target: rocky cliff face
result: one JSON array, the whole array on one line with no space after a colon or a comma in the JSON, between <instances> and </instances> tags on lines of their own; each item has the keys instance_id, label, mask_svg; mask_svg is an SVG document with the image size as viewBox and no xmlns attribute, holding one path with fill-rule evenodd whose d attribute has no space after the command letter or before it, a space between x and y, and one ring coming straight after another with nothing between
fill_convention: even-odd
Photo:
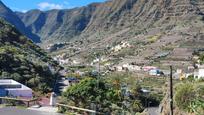
<instances>
[{"instance_id":1,"label":"rocky cliff face","mask_svg":"<svg viewBox=\"0 0 204 115\"><path fill-rule=\"evenodd\" d=\"M93 17L90 21L89 25L87 26L86 30L90 30L95 27L95 30L99 25L103 25L101 26L109 28L117 26L127 27L133 25L141 24L146 25L150 24L150 25L158 21L165 20L169 20L170 18L174 18L179 17L179 21L188 17L192 17L196 15L202 15L203 13L203 1L199 0L113 0L111 1L110 1L100 5L95 12Z\"/></svg>"},{"instance_id":2,"label":"rocky cliff face","mask_svg":"<svg viewBox=\"0 0 204 115\"><path fill-rule=\"evenodd\" d=\"M107 34L112 34L112 32L116 32L134 26L135 29L141 29L149 28L156 23L168 25L173 25L171 21L175 21L178 17L178 20L185 19L189 19L193 17L193 16L202 15L204 10L203 5L204 4L202 0L112 0L102 3L97 3L91 4L85 7L78 8L67 10L53 10L44 12L37 10L32 10L26 13L16 13L20 18L25 25L27 29L31 31L42 39L42 41L68 41L71 39L82 34L87 36L86 37L90 36L94 33L99 30L103 31Z\"/></svg>"}]
</instances>

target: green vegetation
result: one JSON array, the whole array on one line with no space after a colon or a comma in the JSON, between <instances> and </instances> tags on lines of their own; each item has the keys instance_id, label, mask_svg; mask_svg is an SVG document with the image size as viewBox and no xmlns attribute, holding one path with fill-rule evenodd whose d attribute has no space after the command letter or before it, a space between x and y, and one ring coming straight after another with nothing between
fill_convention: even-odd
<instances>
[{"instance_id":1,"label":"green vegetation","mask_svg":"<svg viewBox=\"0 0 204 115\"><path fill-rule=\"evenodd\" d=\"M204 54L200 54L199 57L201 64L204 64Z\"/></svg>"},{"instance_id":2,"label":"green vegetation","mask_svg":"<svg viewBox=\"0 0 204 115\"><path fill-rule=\"evenodd\" d=\"M119 101L120 97L117 95L117 91L108 87L107 86L104 81L97 81L96 79L92 78L85 78L85 79L80 82L80 83L69 88L68 88L66 92L64 92L63 96L65 101L62 101L70 104L74 104L72 105L85 108L89 108L92 102L93 103L96 103L101 106L100 107L99 109L103 109L110 110L111 106L111 103L115 103ZM103 110L98 110L101 111L105 111ZM70 100L67 100L68 99Z\"/></svg>"},{"instance_id":3,"label":"green vegetation","mask_svg":"<svg viewBox=\"0 0 204 115\"><path fill-rule=\"evenodd\" d=\"M5 20L0 20L0 78L6 78L13 79L30 87L37 91L41 91L44 93L51 91L54 83L55 82L58 71L60 68L57 63L53 60L42 50L37 46L33 44L33 43L20 33L12 26L4 21Z\"/></svg>"},{"instance_id":4,"label":"green vegetation","mask_svg":"<svg viewBox=\"0 0 204 115\"><path fill-rule=\"evenodd\" d=\"M204 51L203 53L204 49L202 48L199 49L194 51L193 54L194 56L198 56L198 58L200 62L199 64L204 64ZM193 60L197 63L198 60Z\"/></svg>"},{"instance_id":5,"label":"green vegetation","mask_svg":"<svg viewBox=\"0 0 204 115\"><path fill-rule=\"evenodd\" d=\"M85 54L84 53L83 57L86 61L87 62L91 62L95 59L100 57L104 55L108 55L109 53L108 49L106 48L102 48L100 49L93 49Z\"/></svg>"},{"instance_id":6,"label":"green vegetation","mask_svg":"<svg viewBox=\"0 0 204 115\"><path fill-rule=\"evenodd\" d=\"M67 66L69 67L65 67L67 68L71 71L74 72L75 71L79 71L83 72L92 71L93 69L93 67L91 66Z\"/></svg>"},{"instance_id":7,"label":"green vegetation","mask_svg":"<svg viewBox=\"0 0 204 115\"><path fill-rule=\"evenodd\" d=\"M157 34L159 35L156 35L148 37L148 41L149 43L153 43L157 41L157 40L161 38L161 34Z\"/></svg>"},{"instance_id":8,"label":"green vegetation","mask_svg":"<svg viewBox=\"0 0 204 115\"><path fill-rule=\"evenodd\" d=\"M182 83L177 85L176 89L175 100L176 104L179 108L180 109L190 113L196 113L194 114L199 115L204 114L204 96L203 98L204 92L204 83L202 82L196 81L194 82L188 82Z\"/></svg>"},{"instance_id":9,"label":"green vegetation","mask_svg":"<svg viewBox=\"0 0 204 115\"><path fill-rule=\"evenodd\" d=\"M142 88L139 83L131 74L127 73L122 74L120 73L116 74L112 74L104 77L98 80L95 78L91 77L87 77L81 80L80 83L74 85L68 88L63 94L61 102L64 104L90 109L94 109L93 104L94 104L97 111L104 113L118 114L122 114L122 112L131 113L142 112L146 106L158 106L163 97L158 94L154 92L150 93L151 94L146 94L142 92ZM65 108L61 108L61 112L65 112L70 111ZM151 102L151 104L148 103Z\"/></svg>"},{"instance_id":10,"label":"green vegetation","mask_svg":"<svg viewBox=\"0 0 204 115\"><path fill-rule=\"evenodd\" d=\"M135 54L135 50L132 48L126 48L124 49L123 49L116 54L115 55L114 57L117 58L128 56L134 56Z\"/></svg>"},{"instance_id":11,"label":"green vegetation","mask_svg":"<svg viewBox=\"0 0 204 115\"><path fill-rule=\"evenodd\" d=\"M166 78L164 77L156 77L158 78L146 76L144 75L143 77L140 73L140 75L129 73L114 73L112 74L107 76L107 80L111 82L115 80L116 79L120 80L120 82L124 82L128 84L129 84L131 90L132 89L133 89L136 83L137 84L141 86L141 87L149 90L155 93L156 93L162 97L164 96L163 91L164 88L166 84L165 85L166 81Z\"/></svg>"}]
</instances>

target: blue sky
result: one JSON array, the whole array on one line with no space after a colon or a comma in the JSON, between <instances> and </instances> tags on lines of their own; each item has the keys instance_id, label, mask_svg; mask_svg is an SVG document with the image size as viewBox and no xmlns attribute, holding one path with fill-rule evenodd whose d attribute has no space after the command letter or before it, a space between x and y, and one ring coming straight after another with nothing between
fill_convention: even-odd
<instances>
[{"instance_id":1,"label":"blue sky","mask_svg":"<svg viewBox=\"0 0 204 115\"><path fill-rule=\"evenodd\" d=\"M76 7L84 6L89 4L93 2L102 2L107 0L1 0L4 4L10 8L15 11L20 11L25 12L31 9L33 9L48 10L53 9L68 9Z\"/></svg>"}]
</instances>

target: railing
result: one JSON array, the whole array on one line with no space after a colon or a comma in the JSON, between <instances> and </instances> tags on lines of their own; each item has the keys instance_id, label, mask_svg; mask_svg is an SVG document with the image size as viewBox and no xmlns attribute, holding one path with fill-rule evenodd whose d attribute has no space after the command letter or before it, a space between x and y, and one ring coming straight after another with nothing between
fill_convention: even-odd
<instances>
[{"instance_id":1,"label":"railing","mask_svg":"<svg viewBox=\"0 0 204 115\"><path fill-rule=\"evenodd\" d=\"M22 99L16 98L4 97L0 97L0 100L8 100L17 101L21 101L26 103L27 107L29 107L31 102L32 102L36 103L38 99L37 98L31 99Z\"/></svg>"},{"instance_id":2,"label":"railing","mask_svg":"<svg viewBox=\"0 0 204 115\"><path fill-rule=\"evenodd\" d=\"M73 106L66 105L57 103L56 106L57 104L58 109L61 107L70 108L68 109L83 111L81 112L86 112L91 113L97 115L95 114L100 115L104 114L103 113L95 111L95 110L86 109Z\"/></svg>"}]
</instances>

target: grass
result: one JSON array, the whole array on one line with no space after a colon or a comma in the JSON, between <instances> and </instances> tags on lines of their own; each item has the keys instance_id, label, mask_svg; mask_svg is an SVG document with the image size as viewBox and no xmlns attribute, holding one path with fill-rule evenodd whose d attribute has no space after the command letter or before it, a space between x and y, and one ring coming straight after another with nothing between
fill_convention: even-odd
<instances>
[{"instance_id":1,"label":"grass","mask_svg":"<svg viewBox=\"0 0 204 115\"><path fill-rule=\"evenodd\" d=\"M0 108L8 107L12 107L10 106L15 107L21 109L26 109L27 108L25 104L25 106L21 105L16 105L14 106L10 104L0 104Z\"/></svg>"},{"instance_id":2,"label":"grass","mask_svg":"<svg viewBox=\"0 0 204 115\"><path fill-rule=\"evenodd\" d=\"M134 88L135 84L139 84L142 88L145 88L152 91L160 93L158 92L160 92L164 89L162 88L166 86L167 78L163 77L157 77L159 76L151 77L149 76L144 74L143 76L143 74L141 75L133 73L115 73L111 75L106 76L108 77L106 78L110 80L108 81L112 81L117 78L118 80L119 78L122 83L126 83L131 87L129 88Z\"/></svg>"},{"instance_id":3,"label":"grass","mask_svg":"<svg viewBox=\"0 0 204 115\"><path fill-rule=\"evenodd\" d=\"M67 67L67 69L75 71L78 70L82 72L91 71L95 68L91 66L65 66L66 69Z\"/></svg>"},{"instance_id":4,"label":"grass","mask_svg":"<svg viewBox=\"0 0 204 115\"><path fill-rule=\"evenodd\" d=\"M124 48L126 49L122 49L121 51L118 51L120 52L116 54L118 58L119 57L132 56L136 55L135 54L135 50L131 48Z\"/></svg>"},{"instance_id":5,"label":"grass","mask_svg":"<svg viewBox=\"0 0 204 115\"><path fill-rule=\"evenodd\" d=\"M149 43L153 43L157 41L157 40L161 38L162 35L160 34L156 34L158 35L150 36L147 38Z\"/></svg>"},{"instance_id":6,"label":"grass","mask_svg":"<svg viewBox=\"0 0 204 115\"><path fill-rule=\"evenodd\" d=\"M113 79L118 79L122 82L120 83L127 83L129 88L130 89L134 89L135 85L138 84L143 88L144 88L151 91L152 94L158 94L161 98L162 99L164 97L167 90L166 90L168 87L167 83L169 82L169 77L165 77L153 76L153 77L146 74L130 73L126 73L120 72L122 73L114 73L110 75L106 76L109 81L112 82L115 80ZM174 78L173 82L174 86L182 81L176 80Z\"/></svg>"},{"instance_id":7,"label":"grass","mask_svg":"<svg viewBox=\"0 0 204 115\"><path fill-rule=\"evenodd\" d=\"M153 66L157 67L163 70L169 70L169 66L165 65L164 66L162 62L159 61L165 60L167 59L163 57L158 59L157 59L150 65Z\"/></svg>"},{"instance_id":8,"label":"grass","mask_svg":"<svg viewBox=\"0 0 204 115\"><path fill-rule=\"evenodd\" d=\"M166 81L166 78L157 78L156 75L154 79L153 77L151 78L146 78L142 79L142 82L140 83L142 87L158 88L161 88L161 86L164 86Z\"/></svg>"},{"instance_id":9,"label":"grass","mask_svg":"<svg viewBox=\"0 0 204 115\"><path fill-rule=\"evenodd\" d=\"M0 108L2 108L6 107L6 104L0 104Z\"/></svg>"}]
</instances>

